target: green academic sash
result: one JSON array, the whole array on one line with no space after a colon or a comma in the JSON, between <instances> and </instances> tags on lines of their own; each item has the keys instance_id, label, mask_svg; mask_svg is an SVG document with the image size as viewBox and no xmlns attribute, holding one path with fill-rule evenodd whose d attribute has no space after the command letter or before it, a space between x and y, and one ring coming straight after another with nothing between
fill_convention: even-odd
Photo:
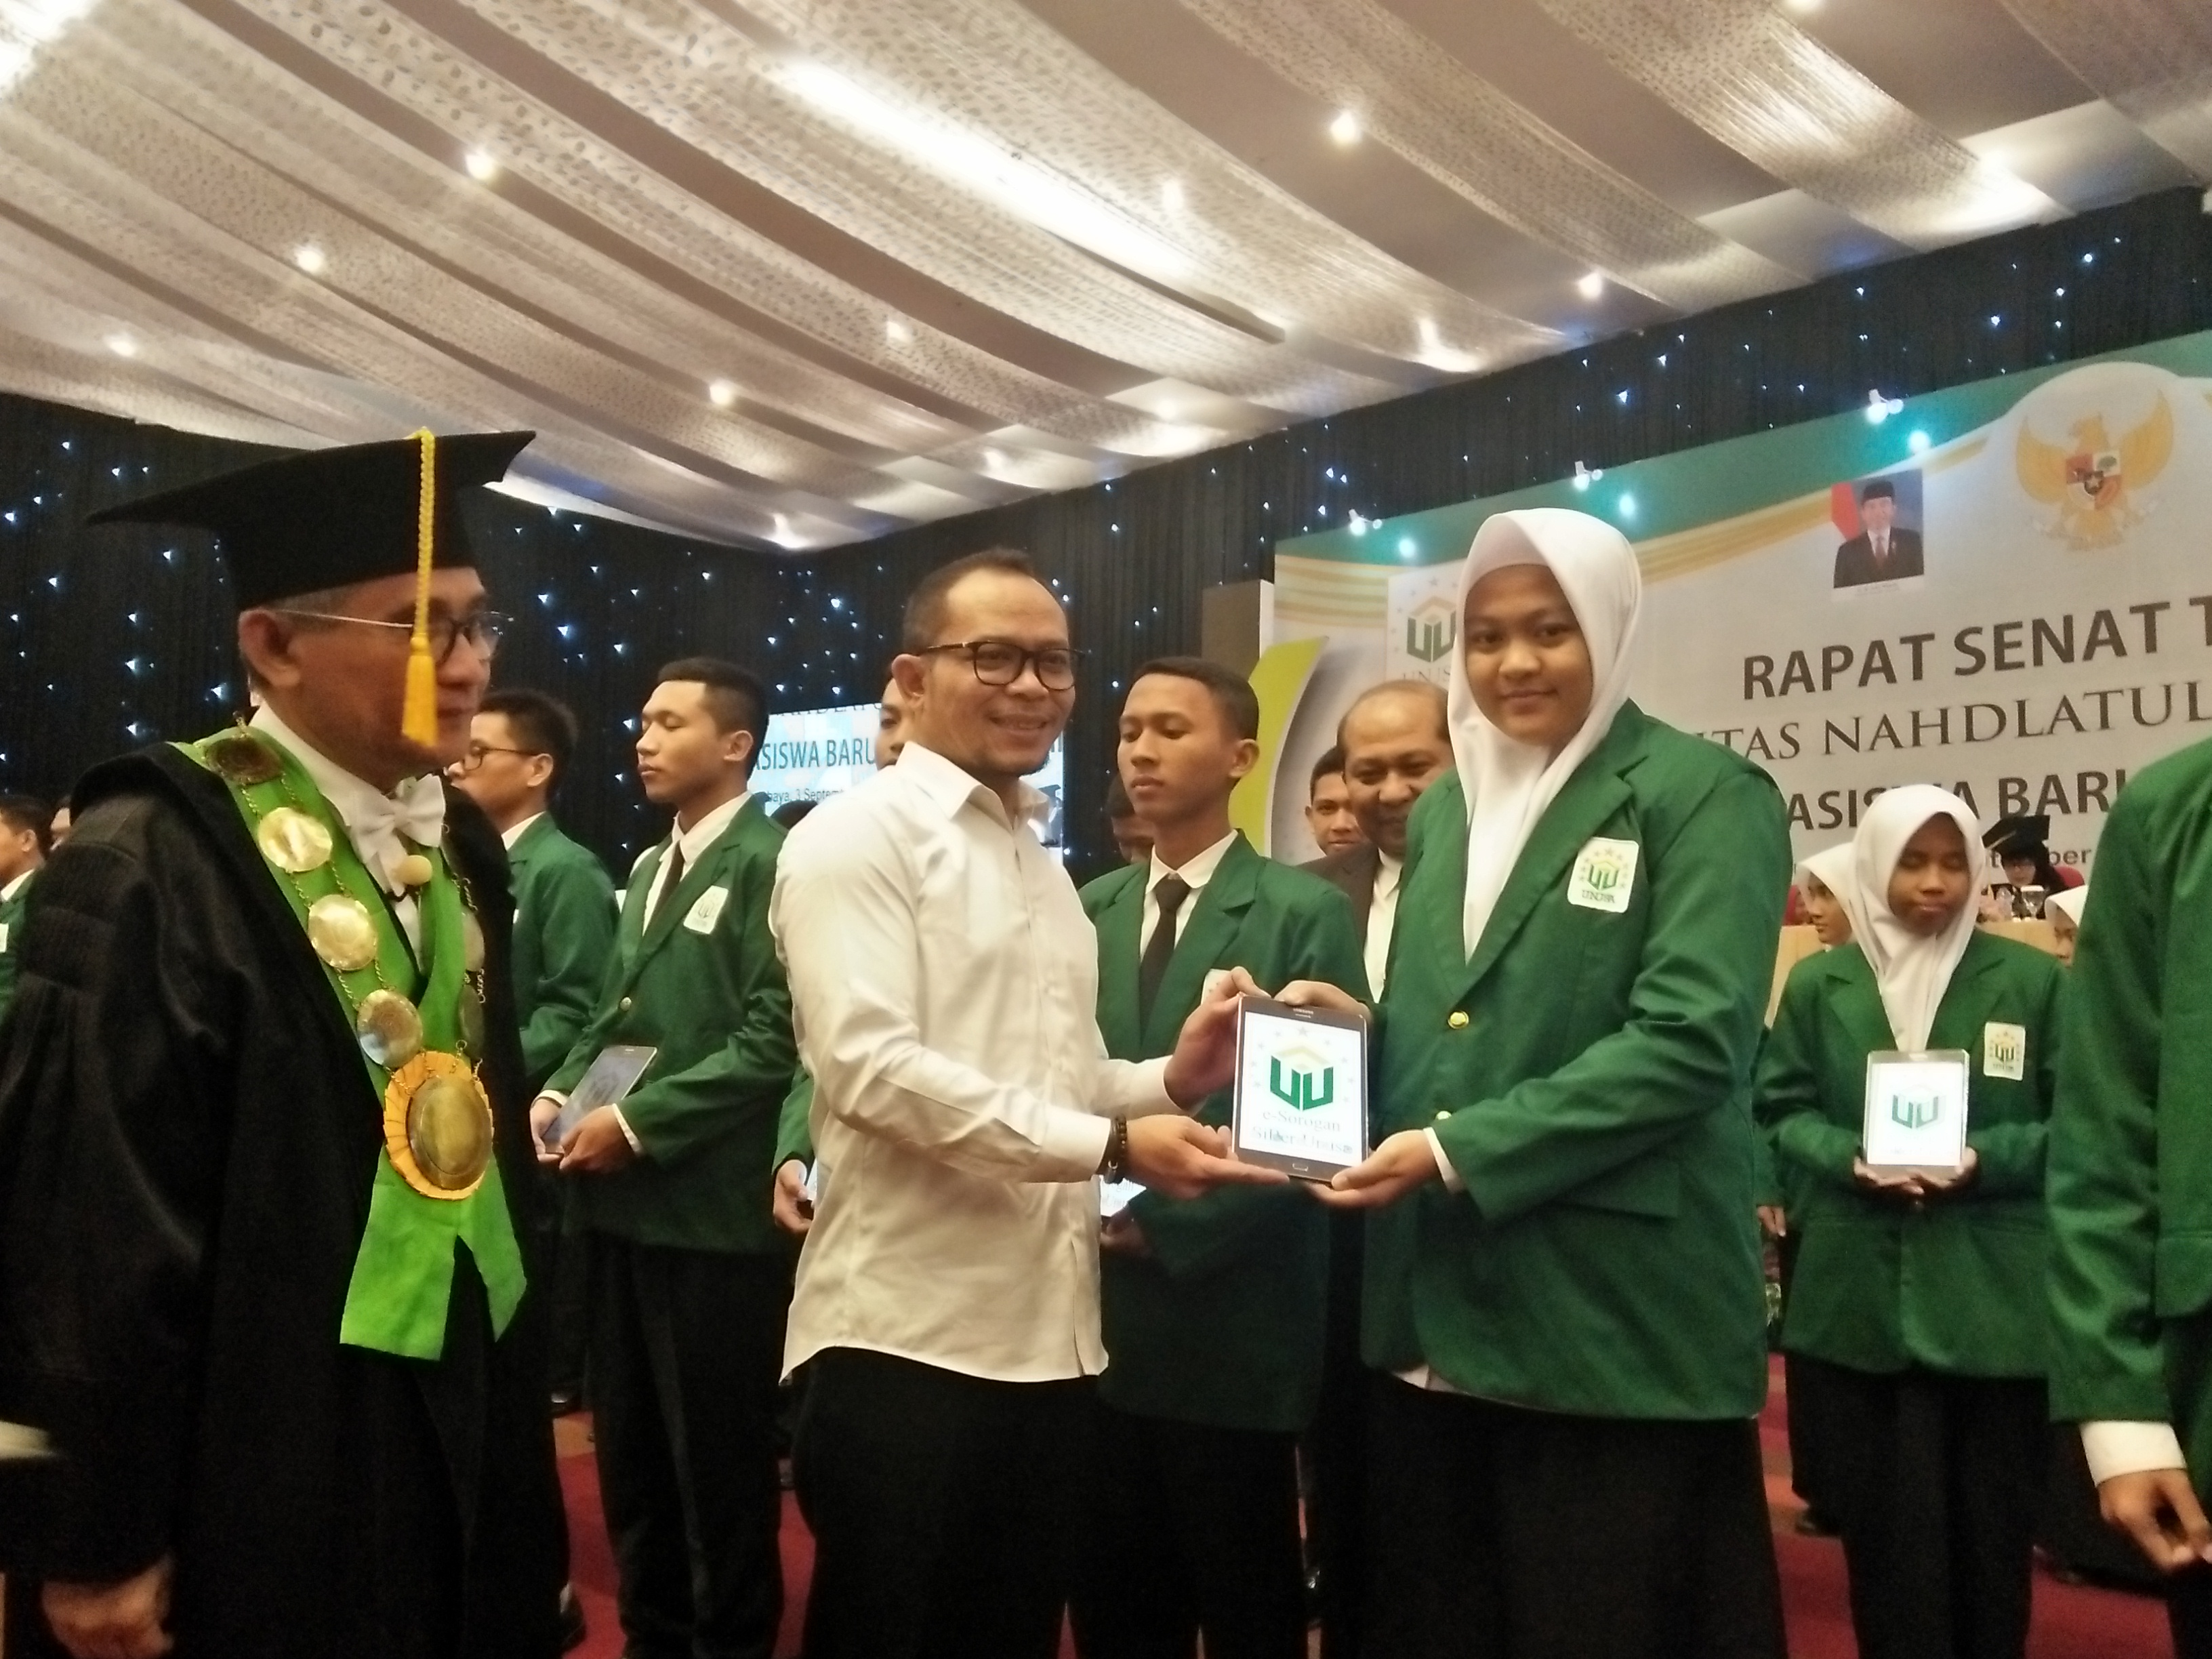
<instances>
[{"instance_id":1,"label":"green academic sash","mask_svg":"<svg viewBox=\"0 0 2212 1659\"><path fill-rule=\"evenodd\" d=\"M377 884L356 854L340 818L295 757L262 733L233 730L179 749L226 782L276 883L307 933L361 1047L370 1085L390 1119L425 1078L442 1074L475 1089L467 1015L483 1005L469 957L470 912L464 886L439 848L424 849L431 878L416 890L422 933L422 972ZM395 1135L389 1126L373 1177L368 1218L349 1286L338 1335L341 1344L432 1361L441 1353L458 1242L468 1247L484 1285L495 1334L503 1334L522 1297L526 1278L495 1155L487 1143L481 1176L459 1193L442 1192L415 1165L404 1133ZM404 1018L409 1006L419 1018L419 1035L396 1053L373 1017L378 1007Z\"/></svg>"}]
</instances>

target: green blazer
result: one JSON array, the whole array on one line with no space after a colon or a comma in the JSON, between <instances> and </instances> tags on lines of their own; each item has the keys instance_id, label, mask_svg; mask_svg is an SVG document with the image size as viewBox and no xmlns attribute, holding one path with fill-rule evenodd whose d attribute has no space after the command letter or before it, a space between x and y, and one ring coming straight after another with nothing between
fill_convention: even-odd
<instances>
[{"instance_id":1,"label":"green blazer","mask_svg":"<svg viewBox=\"0 0 2212 1659\"><path fill-rule=\"evenodd\" d=\"M1146 1191L1130 1207L1152 1249L1149 1260L1106 1252L1101 1261L1102 1324L1109 1363L1098 1386L1106 1403L1131 1413L1232 1429L1297 1432L1310 1421L1319 1396L1328 1249L1327 1211L1297 1186L1223 1190L1186 1201ZM1211 969L1242 965L1270 991L1298 978L1325 980L1365 1000L1364 963L1348 900L1329 882L1263 858L1239 835L1193 904L1147 1023L1138 1019L1138 969L1147 866L1123 866L1085 886L1080 896L1098 934L1097 1018L1109 1055L1135 1060L1168 1054ZM1231 1097L1226 1091L1207 1099L1194 1115L1219 1127L1231 1122Z\"/></svg>"},{"instance_id":2,"label":"green blazer","mask_svg":"<svg viewBox=\"0 0 2212 1659\"><path fill-rule=\"evenodd\" d=\"M2169 1420L2180 1434L2197 1491L2212 1494L2212 743L2200 743L2137 774L2115 802L2097 846L2091 899L2074 958L2049 1152L2054 1329L2051 1407L2057 1420Z\"/></svg>"},{"instance_id":3,"label":"green blazer","mask_svg":"<svg viewBox=\"0 0 2212 1659\"><path fill-rule=\"evenodd\" d=\"M814 1083L810 1073L802 1067L795 1072L780 1111L778 1129L770 1171L793 1159L811 1165L816 1159L811 1133L811 1111L814 1093Z\"/></svg>"},{"instance_id":4,"label":"green blazer","mask_svg":"<svg viewBox=\"0 0 2212 1659\"><path fill-rule=\"evenodd\" d=\"M567 1056L592 1015L614 950L617 913L611 884L596 856L566 836L549 812L533 821L507 853L516 905L512 961L526 1074L534 1087Z\"/></svg>"},{"instance_id":5,"label":"green blazer","mask_svg":"<svg viewBox=\"0 0 2212 1659\"><path fill-rule=\"evenodd\" d=\"M659 1053L621 1110L644 1150L618 1172L572 1177L569 1224L650 1244L753 1255L783 1251L790 1246L771 1219L771 1163L780 1108L796 1065L787 986L768 924L768 907L783 830L751 799L704 855L690 868L648 928L645 904L667 843L654 848L637 866L626 894L616 951L592 1020L546 1087L571 1090L601 1049L611 1044L652 1044ZM717 890L725 895L710 924L692 926Z\"/></svg>"},{"instance_id":6,"label":"green blazer","mask_svg":"<svg viewBox=\"0 0 2212 1659\"><path fill-rule=\"evenodd\" d=\"M1456 775L1438 781L1415 805L1383 1003L1376 1133L1432 1127L1465 1191L1434 1183L1370 1216L1362 1346L1368 1364L1395 1372L1425 1362L1457 1389L1528 1407L1615 1418L1710 1421L1754 1415L1766 1397L1766 1350L1750 1088L1791 862L1782 801L1771 781L1739 756L1652 720L1631 703L1549 806L1516 864L1472 958L1462 943L1468 812ZM1619 911L1571 903L1571 875L1593 837L1634 843L1638 863Z\"/></svg>"},{"instance_id":7,"label":"green blazer","mask_svg":"<svg viewBox=\"0 0 2212 1659\"><path fill-rule=\"evenodd\" d=\"M19 954L30 896L39 879L35 871L23 883L11 899L0 902L0 1014L3 1014L10 1000L16 979Z\"/></svg>"},{"instance_id":8,"label":"green blazer","mask_svg":"<svg viewBox=\"0 0 2212 1659\"><path fill-rule=\"evenodd\" d=\"M1891 1375L1914 1365L1972 1377L2041 1377L2046 1370L2049 1332L2042 1288L2048 1250L2043 1193L2047 1120L2055 1088L2063 970L2054 957L2029 945L1977 932L1954 973L1931 1029L1929 1047L1969 1051L1968 1143L1978 1157L1972 1183L1917 1210L1859 1188L1851 1174L1862 1142L1867 1054L1896 1046L1870 965L1856 944L1804 959L1791 972L1759 1066L1757 1115L1780 1163L1796 1173L1790 1224L1801 1239L1782 1335L1786 1349L1865 1371ZM2027 1043L2018 1081L1984 1073L1985 1030L1992 1022L2024 1028Z\"/></svg>"}]
</instances>

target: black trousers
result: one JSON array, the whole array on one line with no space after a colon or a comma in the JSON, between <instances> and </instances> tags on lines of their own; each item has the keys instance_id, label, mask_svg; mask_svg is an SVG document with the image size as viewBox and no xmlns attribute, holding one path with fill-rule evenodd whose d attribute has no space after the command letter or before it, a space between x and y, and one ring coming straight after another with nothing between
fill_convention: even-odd
<instances>
[{"instance_id":1,"label":"black trousers","mask_svg":"<svg viewBox=\"0 0 2212 1659\"><path fill-rule=\"evenodd\" d=\"M1030 1383L990 1381L872 1351L831 1347L812 1358L793 1449L794 1487L817 1547L804 1631L806 1659L1054 1659L1070 1583L1080 1487L1097 1401L1090 1378Z\"/></svg>"},{"instance_id":2,"label":"black trousers","mask_svg":"<svg viewBox=\"0 0 2212 1659\"><path fill-rule=\"evenodd\" d=\"M1919 1370L1880 1376L1801 1357L1800 1364L1822 1374L1834 1453L1828 1476L1849 1572L1852 1617L1862 1659L2022 1659L2030 1626L2034 1526L2050 1448L2045 1389L2041 1382L1948 1376Z\"/></svg>"},{"instance_id":3,"label":"black trousers","mask_svg":"<svg viewBox=\"0 0 2212 1659\"><path fill-rule=\"evenodd\" d=\"M588 1328L588 1255L583 1236L566 1234L564 1209L572 1177L563 1178L551 1167L540 1167L536 1172L542 1188L540 1207L538 1274L550 1290L549 1299L550 1391L558 1394L580 1395L583 1385Z\"/></svg>"},{"instance_id":4,"label":"black trousers","mask_svg":"<svg viewBox=\"0 0 2212 1659\"><path fill-rule=\"evenodd\" d=\"M1786 1649L1756 1424L1609 1419L1537 1412L1417 1389L1392 1376L1371 1380L1370 1557L1366 1638L1370 1653L1401 1659L1782 1659Z\"/></svg>"},{"instance_id":5,"label":"black trousers","mask_svg":"<svg viewBox=\"0 0 2212 1659\"><path fill-rule=\"evenodd\" d=\"M1816 1364L1808 1367L1799 1357L1784 1350L1782 1359L1787 1412L1786 1423L1793 1490L1808 1508L1825 1520L1832 1520L1825 1485L1829 1455L1826 1404L1821 1388L1826 1379ZM1776 1243L1784 1308L1788 1307L1802 1233L1794 1228Z\"/></svg>"},{"instance_id":6,"label":"black trousers","mask_svg":"<svg viewBox=\"0 0 2212 1659\"><path fill-rule=\"evenodd\" d=\"M1369 1470L1367 1443L1370 1376L1360 1355L1361 1285L1364 1272L1364 1213L1332 1211L1329 1218L1329 1268L1322 1391L1316 1417L1304 1441L1312 1478L1310 1522L1314 1559L1318 1573L1322 1659L1359 1659L1363 1650L1362 1607L1365 1577L1364 1522Z\"/></svg>"},{"instance_id":7,"label":"black trousers","mask_svg":"<svg viewBox=\"0 0 2212 1659\"><path fill-rule=\"evenodd\" d=\"M591 1231L587 1240L590 1306L589 1382L603 1507L619 1574L617 1604L629 1659L771 1659L783 1601L779 1543L781 1504L775 1437L778 1380L791 1271L788 1259L644 1245Z\"/></svg>"},{"instance_id":8,"label":"black trousers","mask_svg":"<svg viewBox=\"0 0 2212 1659\"><path fill-rule=\"evenodd\" d=\"M2175 1659L2212 1659L2212 1566L2198 1565L2176 1575L2168 1583L2169 1616Z\"/></svg>"},{"instance_id":9,"label":"black trousers","mask_svg":"<svg viewBox=\"0 0 2212 1659\"><path fill-rule=\"evenodd\" d=\"M1234 1430L1141 1417L1101 1405L1092 1438L1091 1474L1083 1495L1083 1543L1071 1607L1080 1659L1195 1659L1201 1632L1206 1659L1304 1659L1307 1650L1295 1435Z\"/></svg>"}]
</instances>

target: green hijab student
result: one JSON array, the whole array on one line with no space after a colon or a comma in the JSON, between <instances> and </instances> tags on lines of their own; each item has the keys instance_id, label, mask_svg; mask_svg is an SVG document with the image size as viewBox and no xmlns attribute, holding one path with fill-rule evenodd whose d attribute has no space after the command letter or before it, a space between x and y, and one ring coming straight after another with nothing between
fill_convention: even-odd
<instances>
[{"instance_id":1,"label":"green hijab student","mask_svg":"<svg viewBox=\"0 0 2212 1659\"><path fill-rule=\"evenodd\" d=\"M1686 1659L1766 1659L1783 1651L1779 1599L1754 1419L1765 1395L1766 1355L1749 1087L1790 866L1784 810L1773 783L1738 756L1651 719L1627 699L1642 589L1634 552L1618 530L1586 514L1543 508L1494 514L1478 532L1461 577L1462 662L1447 691L1455 770L1425 793L1413 816L1374 1066L1375 1153L1320 1195L1332 1205L1369 1208L1363 1353L1371 1374L1368 1650L1401 1659L1536 1659L1595 1653ZM1305 986L1294 1000L1336 1000Z\"/></svg>"},{"instance_id":2,"label":"green hijab student","mask_svg":"<svg viewBox=\"0 0 2212 1659\"><path fill-rule=\"evenodd\" d=\"M1759 1066L1758 1112L1778 1163L1794 1172L1799 1254L1783 1330L1784 1348L1820 1383L1827 1489L1821 1494L1843 1533L1858 1648L1866 1659L1946 1653L1990 1659L2024 1653L2029 1621L2031 1549L2046 1455L2044 1153L2057 1057L2062 969L2047 953L1976 929L1984 855L1972 809L1949 792L1917 784L1885 792L1861 820L1849 878L1837 893L1850 919L1853 942L1801 963L1790 977ZM1970 1055L1965 1165L1956 1176L1879 1174L1861 1154L1869 1054L1960 1048Z\"/></svg>"}]
</instances>

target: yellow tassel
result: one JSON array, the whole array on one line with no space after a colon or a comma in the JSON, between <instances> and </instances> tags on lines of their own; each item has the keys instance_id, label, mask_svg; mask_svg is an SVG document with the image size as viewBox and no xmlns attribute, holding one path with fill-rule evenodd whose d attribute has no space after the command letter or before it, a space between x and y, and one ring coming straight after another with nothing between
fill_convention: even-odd
<instances>
[{"instance_id":1,"label":"yellow tassel","mask_svg":"<svg viewBox=\"0 0 2212 1659\"><path fill-rule=\"evenodd\" d=\"M418 746L434 750L439 734L437 711L437 667L430 651L428 631L435 513L434 435L425 428L415 434L421 449L416 605L406 673L401 726L404 737Z\"/></svg>"}]
</instances>

